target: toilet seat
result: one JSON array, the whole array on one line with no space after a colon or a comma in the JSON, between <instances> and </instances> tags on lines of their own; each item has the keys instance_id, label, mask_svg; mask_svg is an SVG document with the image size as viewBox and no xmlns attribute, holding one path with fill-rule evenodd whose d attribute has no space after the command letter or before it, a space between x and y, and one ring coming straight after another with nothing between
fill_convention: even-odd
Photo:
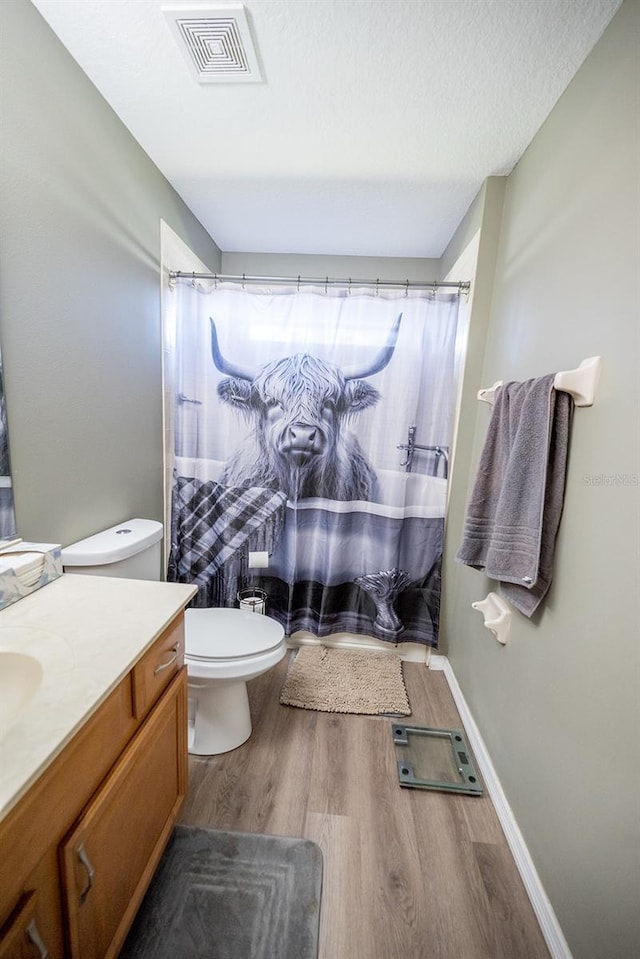
<instances>
[{"instance_id":1,"label":"toilet seat","mask_svg":"<svg viewBox=\"0 0 640 959\"><path fill-rule=\"evenodd\" d=\"M185 610L185 653L192 660L213 660L244 659L270 651L279 645L285 633L279 623L267 616L233 608L193 608Z\"/></svg>"},{"instance_id":2,"label":"toilet seat","mask_svg":"<svg viewBox=\"0 0 640 959\"><path fill-rule=\"evenodd\" d=\"M285 655L286 647L283 627L270 617L235 608L194 608L185 610L185 659L190 679L240 679L247 680L276 664Z\"/></svg>"}]
</instances>

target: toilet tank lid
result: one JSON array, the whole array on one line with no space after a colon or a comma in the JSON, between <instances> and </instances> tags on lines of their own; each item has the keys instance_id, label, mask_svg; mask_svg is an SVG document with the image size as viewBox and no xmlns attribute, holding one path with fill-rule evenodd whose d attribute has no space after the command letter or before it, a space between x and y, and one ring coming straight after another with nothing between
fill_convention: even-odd
<instances>
[{"instance_id":1,"label":"toilet tank lid","mask_svg":"<svg viewBox=\"0 0 640 959\"><path fill-rule=\"evenodd\" d=\"M163 525L157 521L135 518L95 534L62 549L62 566L99 566L121 561L137 554L160 540L163 533Z\"/></svg>"}]
</instances>

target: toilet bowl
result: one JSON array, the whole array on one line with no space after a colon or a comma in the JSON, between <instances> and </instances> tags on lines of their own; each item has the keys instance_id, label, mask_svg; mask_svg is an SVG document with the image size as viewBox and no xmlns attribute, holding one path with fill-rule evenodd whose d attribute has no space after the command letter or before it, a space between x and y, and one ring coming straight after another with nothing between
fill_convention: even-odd
<instances>
[{"instance_id":1,"label":"toilet bowl","mask_svg":"<svg viewBox=\"0 0 640 959\"><path fill-rule=\"evenodd\" d=\"M233 749L245 742L251 734L252 728L246 683L276 665L286 653L284 631L280 624L267 616L235 608L192 608L185 611L185 661L188 671L189 701L189 752L200 755L219 754Z\"/></svg>"},{"instance_id":2,"label":"toilet bowl","mask_svg":"<svg viewBox=\"0 0 640 959\"><path fill-rule=\"evenodd\" d=\"M185 662L188 680L188 752L198 755L214 755L235 749L249 738L252 727L246 683L276 665L286 654L284 630L276 621L265 615L235 608L193 608L185 610ZM62 549L63 572L155 580L160 579L160 555L163 526L158 522L134 518Z\"/></svg>"}]
</instances>

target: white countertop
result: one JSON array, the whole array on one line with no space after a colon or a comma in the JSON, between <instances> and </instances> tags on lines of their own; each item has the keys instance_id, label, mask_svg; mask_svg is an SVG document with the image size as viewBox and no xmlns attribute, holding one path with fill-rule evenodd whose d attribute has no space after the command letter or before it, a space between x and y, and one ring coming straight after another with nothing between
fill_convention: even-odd
<instances>
[{"instance_id":1,"label":"white countertop","mask_svg":"<svg viewBox=\"0 0 640 959\"><path fill-rule=\"evenodd\" d=\"M0 820L7 814L178 613L194 595L196 588L189 585L82 575L64 575L0 612L0 647L34 655L43 665L43 681L30 704L0 742Z\"/></svg>"}]
</instances>

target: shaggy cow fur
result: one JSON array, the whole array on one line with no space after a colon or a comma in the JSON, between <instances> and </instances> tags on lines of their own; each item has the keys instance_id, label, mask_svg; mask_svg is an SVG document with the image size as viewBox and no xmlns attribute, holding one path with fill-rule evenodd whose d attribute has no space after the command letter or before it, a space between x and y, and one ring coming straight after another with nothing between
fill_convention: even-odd
<instances>
[{"instance_id":1,"label":"shaggy cow fur","mask_svg":"<svg viewBox=\"0 0 640 959\"><path fill-rule=\"evenodd\" d=\"M344 428L346 422L359 412L375 404L381 396L376 389L362 379L346 380L338 368L305 353L285 358L266 365L252 381L231 377L220 382L218 392L222 400L238 410L255 424L254 432L227 463L221 480L224 484L243 487L258 486L282 490L289 498L322 497L340 500L371 499L376 477L356 438Z\"/></svg>"}]
</instances>

